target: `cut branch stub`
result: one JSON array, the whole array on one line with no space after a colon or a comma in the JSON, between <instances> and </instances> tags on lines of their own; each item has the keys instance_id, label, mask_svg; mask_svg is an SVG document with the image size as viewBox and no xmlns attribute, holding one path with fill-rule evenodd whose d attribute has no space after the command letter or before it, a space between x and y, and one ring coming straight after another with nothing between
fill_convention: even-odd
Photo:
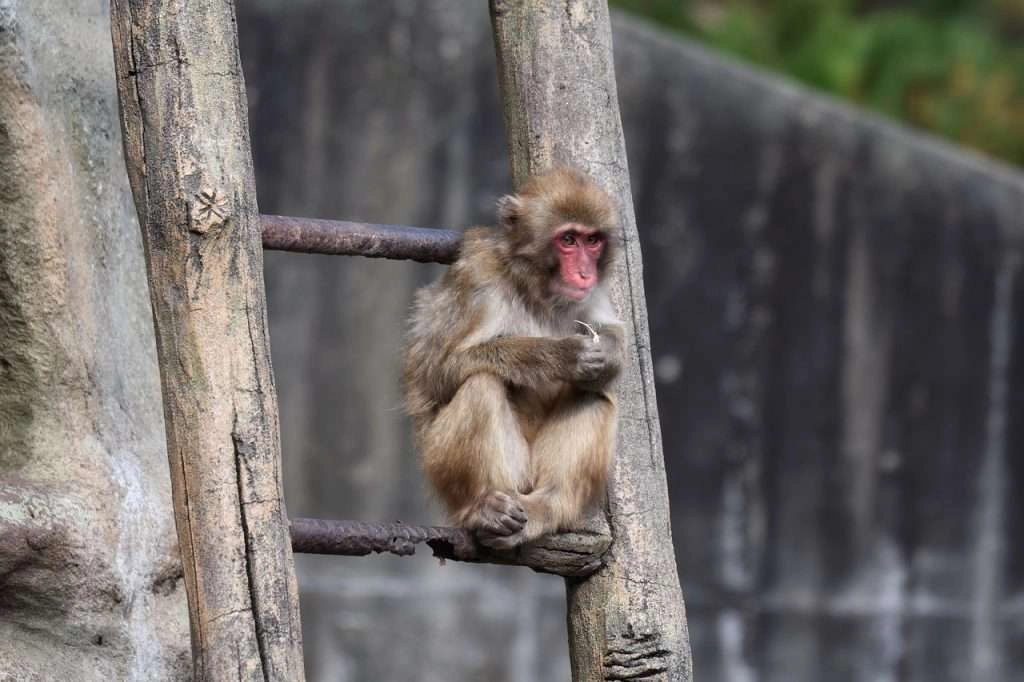
<instances>
[{"instance_id":1,"label":"cut branch stub","mask_svg":"<svg viewBox=\"0 0 1024 682\"><path fill-rule=\"evenodd\" d=\"M198 192L193 201L190 213L190 229L195 233L204 234L215 228L223 226L228 220L229 210L228 197L222 192L213 188L206 187Z\"/></svg>"}]
</instances>

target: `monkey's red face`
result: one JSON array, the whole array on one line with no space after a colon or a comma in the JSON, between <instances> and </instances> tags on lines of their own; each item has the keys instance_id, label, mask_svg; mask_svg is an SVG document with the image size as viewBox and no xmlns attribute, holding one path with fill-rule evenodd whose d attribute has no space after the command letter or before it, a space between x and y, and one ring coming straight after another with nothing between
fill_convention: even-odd
<instances>
[{"instance_id":1,"label":"monkey's red face","mask_svg":"<svg viewBox=\"0 0 1024 682\"><path fill-rule=\"evenodd\" d=\"M554 293L575 301L582 301L599 281L599 261L606 244L606 237L604 233L584 225L575 223L568 223L559 227L555 232L553 240L559 263L558 275L553 282Z\"/></svg>"}]
</instances>

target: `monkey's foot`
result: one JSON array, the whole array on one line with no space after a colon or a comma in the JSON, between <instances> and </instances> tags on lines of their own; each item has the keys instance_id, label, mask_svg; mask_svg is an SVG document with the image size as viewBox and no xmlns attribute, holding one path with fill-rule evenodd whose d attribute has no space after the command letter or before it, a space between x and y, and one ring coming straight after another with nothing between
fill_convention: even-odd
<instances>
[{"instance_id":1,"label":"monkey's foot","mask_svg":"<svg viewBox=\"0 0 1024 682\"><path fill-rule=\"evenodd\" d=\"M485 497L480 506L479 519L476 531L477 538L483 545L494 548L505 549L513 547L521 542L521 537L513 542L509 541L520 536L527 520L525 510L515 498L505 493L498 491L493 491Z\"/></svg>"}]
</instances>

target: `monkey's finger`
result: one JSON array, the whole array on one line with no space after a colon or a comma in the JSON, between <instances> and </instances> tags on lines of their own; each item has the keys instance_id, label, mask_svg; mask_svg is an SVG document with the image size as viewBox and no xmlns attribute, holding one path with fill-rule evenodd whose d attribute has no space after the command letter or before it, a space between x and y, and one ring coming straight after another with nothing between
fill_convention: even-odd
<instances>
[{"instance_id":1,"label":"monkey's finger","mask_svg":"<svg viewBox=\"0 0 1024 682\"><path fill-rule=\"evenodd\" d=\"M512 535L497 537L482 535L478 535L478 540L484 545L490 548L498 550L509 550L513 549L523 542L521 533Z\"/></svg>"},{"instance_id":2,"label":"monkey's finger","mask_svg":"<svg viewBox=\"0 0 1024 682\"><path fill-rule=\"evenodd\" d=\"M493 519L494 523L494 532L501 535L505 535L521 530L525 523L525 514L521 520L508 514L502 514Z\"/></svg>"},{"instance_id":3,"label":"monkey's finger","mask_svg":"<svg viewBox=\"0 0 1024 682\"><path fill-rule=\"evenodd\" d=\"M523 528L524 522L504 514L495 514L487 518L483 519L480 526L482 531L489 535L505 536L517 532Z\"/></svg>"},{"instance_id":4,"label":"monkey's finger","mask_svg":"<svg viewBox=\"0 0 1024 682\"><path fill-rule=\"evenodd\" d=\"M500 518L495 518L491 519L487 519L482 521L478 530L478 535L495 536L503 536L515 531L507 530Z\"/></svg>"},{"instance_id":5,"label":"monkey's finger","mask_svg":"<svg viewBox=\"0 0 1024 682\"><path fill-rule=\"evenodd\" d=\"M517 534L514 533L505 533L497 534L479 530L476 534L477 541L482 545L493 548L498 547L507 547L511 545L505 540Z\"/></svg>"},{"instance_id":6,"label":"monkey's finger","mask_svg":"<svg viewBox=\"0 0 1024 682\"><path fill-rule=\"evenodd\" d=\"M522 529L525 523L525 515L522 520L509 515L501 517L500 522L505 529L511 533L517 532Z\"/></svg>"},{"instance_id":7,"label":"monkey's finger","mask_svg":"<svg viewBox=\"0 0 1024 682\"><path fill-rule=\"evenodd\" d=\"M514 504L507 510L507 514L514 519L522 523L527 522L527 515L525 510L520 504Z\"/></svg>"}]
</instances>

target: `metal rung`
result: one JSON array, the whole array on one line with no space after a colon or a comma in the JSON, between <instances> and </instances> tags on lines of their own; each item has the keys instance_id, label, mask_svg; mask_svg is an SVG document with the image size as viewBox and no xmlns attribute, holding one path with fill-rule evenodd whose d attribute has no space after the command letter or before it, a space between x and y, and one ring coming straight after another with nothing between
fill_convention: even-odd
<instances>
[{"instance_id":1,"label":"metal rung","mask_svg":"<svg viewBox=\"0 0 1024 682\"><path fill-rule=\"evenodd\" d=\"M354 255L375 258L384 258L448 264L453 262L457 254L461 238L460 234L449 230L291 217L261 214L263 248L273 250L334 255Z\"/></svg>"},{"instance_id":2,"label":"metal rung","mask_svg":"<svg viewBox=\"0 0 1024 682\"><path fill-rule=\"evenodd\" d=\"M605 529L594 531L585 530L548 536L535 543L509 551L490 550L478 544L467 530L459 528L409 525L400 522L382 523L304 518L290 520L291 547L295 553L362 556L372 553L390 553L402 556L414 555L417 544L427 544L438 559L468 562L527 566L537 571L570 577L581 577L591 574L601 566L602 558L610 543L610 537Z\"/></svg>"},{"instance_id":3,"label":"metal rung","mask_svg":"<svg viewBox=\"0 0 1024 682\"><path fill-rule=\"evenodd\" d=\"M293 552L353 556L363 556L372 553L390 553L402 556L414 555L416 544L426 543L440 558L453 559L472 554L473 541L468 532L459 528L408 525L400 522L386 523L372 523L348 520L338 521L308 518L297 518L290 521Z\"/></svg>"}]
</instances>

